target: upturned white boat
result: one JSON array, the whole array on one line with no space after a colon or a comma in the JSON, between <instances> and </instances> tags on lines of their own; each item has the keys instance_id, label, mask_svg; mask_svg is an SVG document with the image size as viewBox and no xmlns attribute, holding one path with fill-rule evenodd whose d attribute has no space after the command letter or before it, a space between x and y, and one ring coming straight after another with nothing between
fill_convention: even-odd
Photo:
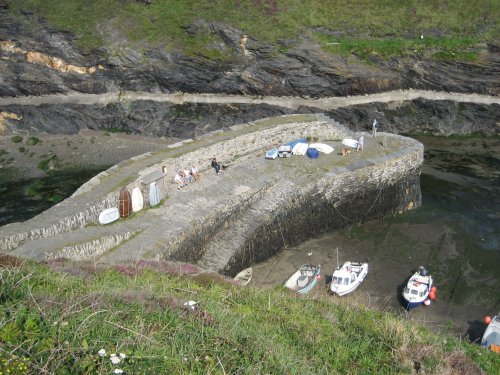
<instances>
[{"instance_id":1,"label":"upturned white boat","mask_svg":"<svg viewBox=\"0 0 500 375\"><path fill-rule=\"evenodd\" d=\"M251 281L253 275L253 271L252 267L248 267L250 268L245 269L240 272L234 277L234 281L235 281L240 284L240 285L245 286Z\"/></svg>"},{"instance_id":2,"label":"upturned white boat","mask_svg":"<svg viewBox=\"0 0 500 375\"><path fill-rule=\"evenodd\" d=\"M104 210L100 213L98 219L99 223L103 225L111 223L119 219L120 215L119 216L119 211L117 207L112 207Z\"/></svg>"},{"instance_id":3,"label":"upturned white boat","mask_svg":"<svg viewBox=\"0 0 500 375\"><path fill-rule=\"evenodd\" d=\"M347 139L343 139L341 143L345 146L353 148L356 148L358 144L358 141L353 139L345 138Z\"/></svg>"},{"instance_id":4,"label":"upturned white boat","mask_svg":"<svg viewBox=\"0 0 500 375\"><path fill-rule=\"evenodd\" d=\"M429 298L429 294L431 290L433 282L431 275L429 275L427 270L422 266L420 266L418 271L413 274L408 281L406 286L403 291L403 297L407 305L406 306L407 309L411 309L416 307L422 304Z\"/></svg>"},{"instance_id":5,"label":"upturned white boat","mask_svg":"<svg viewBox=\"0 0 500 375\"><path fill-rule=\"evenodd\" d=\"M317 266L313 265L303 265L286 281L285 286L288 288L298 292L298 293L305 294L312 290L312 289L316 284L320 276L320 265Z\"/></svg>"},{"instance_id":6,"label":"upturned white boat","mask_svg":"<svg viewBox=\"0 0 500 375\"><path fill-rule=\"evenodd\" d=\"M364 263L352 262L348 261L343 264L342 267L338 267L334 272L332 276L332 280L330 286L330 291L340 296L347 294L355 290L362 282L366 276L368 272L368 264Z\"/></svg>"},{"instance_id":7,"label":"upturned white boat","mask_svg":"<svg viewBox=\"0 0 500 375\"><path fill-rule=\"evenodd\" d=\"M482 338L481 345L482 346L486 347L495 352L500 353L500 315L496 315L491 321L488 325L484 333Z\"/></svg>"}]
</instances>

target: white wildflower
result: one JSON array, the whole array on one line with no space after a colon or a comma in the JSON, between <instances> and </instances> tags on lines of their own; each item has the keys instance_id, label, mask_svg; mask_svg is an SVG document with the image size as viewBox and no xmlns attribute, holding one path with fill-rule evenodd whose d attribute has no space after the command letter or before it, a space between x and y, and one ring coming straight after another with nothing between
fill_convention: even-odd
<instances>
[{"instance_id":1,"label":"white wildflower","mask_svg":"<svg viewBox=\"0 0 500 375\"><path fill-rule=\"evenodd\" d=\"M123 353L120 353L119 356L123 359L127 358L125 357L127 356Z\"/></svg>"},{"instance_id":2,"label":"white wildflower","mask_svg":"<svg viewBox=\"0 0 500 375\"><path fill-rule=\"evenodd\" d=\"M115 357L111 357L110 359L113 364L117 364L121 362L121 359L119 357L113 356Z\"/></svg>"},{"instance_id":3,"label":"white wildflower","mask_svg":"<svg viewBox=\"0 0 500 375\"><path fill-rule=\"evenodd\" d=\"M106 353L105 349L102 349L98 351L98 355L102 357L106 355Z\"/></svg>"},{"instance_id":4,"label":"white wildflower","mask_svg":"<svg viewBox=\"0 0 500 375\"><path fill-rule=\"evenodd\" d=\"M114 372L114 374L122 374L124 371L120 369L115 369Z\"/></svg>"}]
</instances>

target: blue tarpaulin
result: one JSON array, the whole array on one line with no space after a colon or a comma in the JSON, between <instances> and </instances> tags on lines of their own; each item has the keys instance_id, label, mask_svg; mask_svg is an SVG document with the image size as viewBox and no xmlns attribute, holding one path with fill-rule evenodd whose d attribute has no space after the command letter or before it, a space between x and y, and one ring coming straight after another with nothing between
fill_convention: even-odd
<instances>
[{"instance_id":1,"label":"blue tarpaulin","mask_svg":"<svg viewBox=\"0 0 500 375\"><path fill-rule=\"evenodd\" d=\"M285 144L288 145L293 149L294 146L298 143L306 143L306 144L308 143L306 139L304 138L299 138L301 139L294 140L287 143Z\"/></svg>"},{"instance_id":2,"label":"blue tarpaulin","mask_svg":"<svg viewBox=\"0 0 500 375\"><path fill-rule=\"evenodd\" d=\"M315 159L319 158L319 151L315 148L308 148L306 152L306 155L310 158Z\"/></svg>"}]
</instances>

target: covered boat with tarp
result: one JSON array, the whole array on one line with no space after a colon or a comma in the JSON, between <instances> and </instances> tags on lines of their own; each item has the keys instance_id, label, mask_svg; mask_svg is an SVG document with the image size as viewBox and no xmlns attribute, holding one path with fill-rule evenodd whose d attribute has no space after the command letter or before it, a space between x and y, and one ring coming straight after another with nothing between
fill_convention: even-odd
<instances>
[{"instance_id":1,"label":"covered boat with tarp","mask_svg":"<svg viewBox=\"0 0 500 375\"><path fill-rule=\"evenodd\" d=\"M319 157L319 151L317 149L313 148L308 148L307 152L306 153L307 156L312 159L318 159Z\"/></svg>"}]
</instances>

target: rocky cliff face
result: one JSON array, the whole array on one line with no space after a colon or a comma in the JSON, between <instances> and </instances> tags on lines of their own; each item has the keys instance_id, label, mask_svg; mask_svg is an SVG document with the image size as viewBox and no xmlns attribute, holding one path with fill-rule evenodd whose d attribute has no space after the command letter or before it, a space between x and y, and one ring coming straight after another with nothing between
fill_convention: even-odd
<instances>
[{"instance_id":1,"label":"rocky cliff face","mask_svg":"<svg viewBox=\"0 0 500 375\"><path fill-rule=\"evenodd\" d=\"M45 27L35 31L29 26L36 15L27 13L15 19L0 4L0 97L34 95L84 93L92 94L119 93L125 91L245 94L254 96L325 97L363 94L410 88L500 95L500 46L485 45L480 63L466 63L427 61L416 58L394 59L390 61L372 60L370 65L353 57L348 59L324 53L318 44L308 39L282 41L283 52L250 37L242 38L242 31L217 23L203 23L224 42L218 48L222 51L232 51L233 58L223 61L214 61L203 56L191 57L146 47L139 49L110 34L108 47L85 54L74 47L72 35ZM8 120L8 126L0 126L2 133L32 133L73 134L85 129L109 129L147 135L189 138L236 124L281 114L321 112L313 108L302 107L296 110L267 105L236 105L154 103L146 101L121 102L104 105L80 105L72 104L29 106L2 106L0 98L0 112L14 114L23 120ZM330 111L329 115L356 130L369 129L373 118L378 118L388 132L429 132L433 134L445 134L478 132L490 135L499 133L499 106L417 100L394 104L374 104L354 106ZM190 25L195 30L200 25Z\"/></svg>"},{"instance_id":2,"label":"rocky cliff face","mask_svg":"<svg viewBox=\"0 0 500 375\"><path fill-rule=\"evenodd\" d=\"M249 36L242 45L242 31L217 23L207 23L210 30L220 36L224 44L217 47L222 51L232 51L234 58L225 61L211 60L203 56L190 57L144 46L135 49L121 40L109 40L108 46L92 53L83 53L74 47L72 35L44 27L37 31L29 27L35 15L26 13L23 18L13 19L5 8L0 8L0 41L9 44L8 48L0 45L0 96L36 95L73 92L94 93L116 92L122 90L157 92L183 92L226 93L230 94L307 96L314 97L371 93L404 88L430 89L460 92L471 92L495 95L500 93L498 78L500 71L500 56L496 45L485 46L481 63L465 63L426 61L416 58L394 59L388 62L373 60L370 65L353 57L348 59L324 53L318 44L311 40L283 41L283 52Z\"/></svg>"}]
</instances>

